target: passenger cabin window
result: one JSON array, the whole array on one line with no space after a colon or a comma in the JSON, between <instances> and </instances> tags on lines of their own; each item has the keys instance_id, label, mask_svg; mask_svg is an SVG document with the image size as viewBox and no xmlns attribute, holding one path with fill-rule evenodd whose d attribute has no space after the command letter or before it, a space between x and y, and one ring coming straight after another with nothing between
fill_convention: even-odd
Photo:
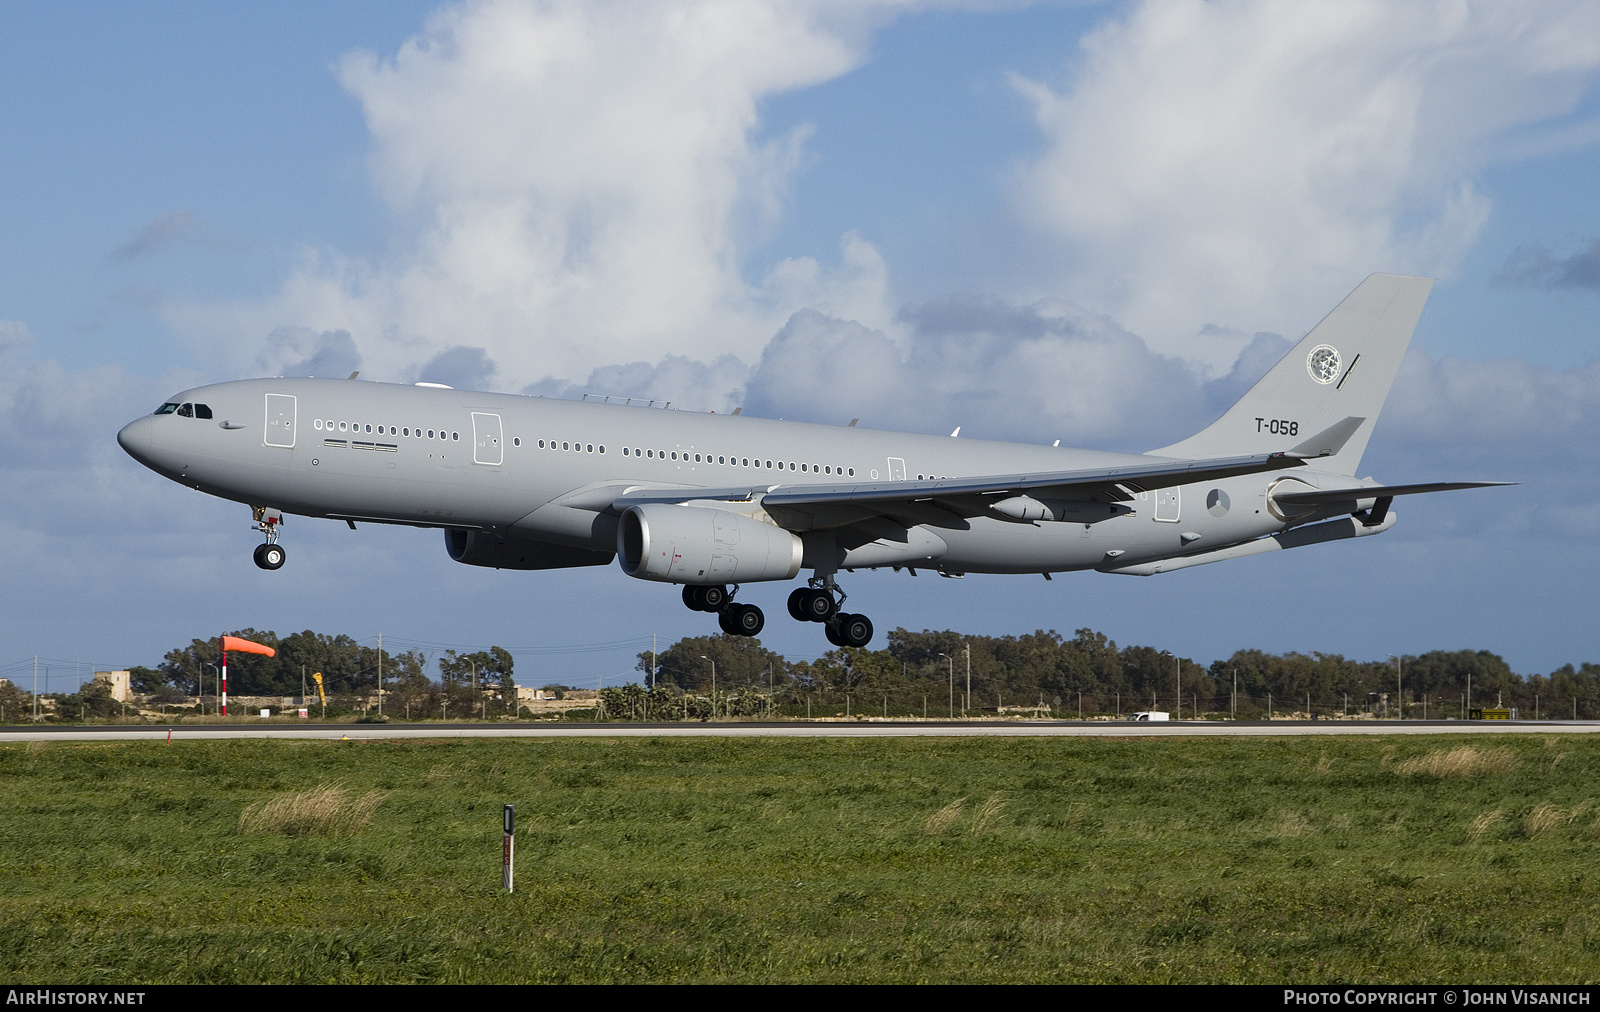
<instances>
[{"instance_id":1,"label":"passenger cabin window","mask_svg":"<svg viewBox=\"0 0 1600 1012\"><path fill-rule=\"evenodd\" d=\"M169 402L162 405L153 413L157 415L170 414L176 412L180 406L174 402Z\"/></svg>"}]
</instances>

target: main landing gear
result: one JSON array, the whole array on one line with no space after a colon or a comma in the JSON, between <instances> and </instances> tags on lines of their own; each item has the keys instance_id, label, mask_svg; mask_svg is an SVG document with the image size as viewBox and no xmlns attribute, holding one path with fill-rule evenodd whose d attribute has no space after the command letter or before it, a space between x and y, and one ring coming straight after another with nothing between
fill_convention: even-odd
<instances>
[{"instance_id":1,"label":"main landing gear","mask_svg":"<svg viewBox=\"0 0 1600 1012\"><path fill-rule=\"evenodd\" d=\"M253 556L255 564L260 568L266 570L276 570L282 567L286 559L286 550L278 543L279 529L283 522L281 511L264 507L255 507L253 513L256 524L252 529L262 533L267 541L255 549Z\"/></svg>"},{"instance_id":2,"label":"main landing gear","mask_svg":"<svg viewBox=\"0 0 1600 1012\"><path fill-rule=\"evenodd\" d=\"M840 610L846 596L830 575L811 579L807 587L798 588L788 597L788 609L792 617L800 621L812 621L824 624L825 636L832 645L843 647L864 647L872 640L874 630L871 622L865 615L845 613Z\"/></svg>"},{"instance_id":3,"label":"main landing gear","mask_svg":"<svg viewBox=\"0 0 1600 1012\"><path fill-rule=\"evenodd\" d=\"M764 614L760 608L754 605L737 603L732 600L733 593L724 585L685 585L683 589L683 601L692 610L717 614L721 630L728 635L752 637L758 635L764 627Z\"/></svg>"}]
</instances>

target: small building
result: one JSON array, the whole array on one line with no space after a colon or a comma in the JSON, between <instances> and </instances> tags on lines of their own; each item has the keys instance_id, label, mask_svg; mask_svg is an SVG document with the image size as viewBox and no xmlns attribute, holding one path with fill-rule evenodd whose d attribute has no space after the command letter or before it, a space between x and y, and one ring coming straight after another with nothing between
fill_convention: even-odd
<instances>
[{"instance_id":1,"label":"small building","mask_svg":"<svg viewBox=\"0 0 1600 1012\"><path fill-rule=\"evenodd\" d=\"M129 670L119 670L115 671L97 671L94 675L94 681L109 686L111 698L121 703L129 703L131 686L131 675Z\"/></svg>"}]
</instances>

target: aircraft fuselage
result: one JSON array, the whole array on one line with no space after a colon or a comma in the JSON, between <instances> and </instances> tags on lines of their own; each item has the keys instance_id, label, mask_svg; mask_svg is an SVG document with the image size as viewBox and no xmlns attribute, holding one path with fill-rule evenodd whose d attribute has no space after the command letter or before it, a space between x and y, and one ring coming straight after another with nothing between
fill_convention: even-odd
<instances>
[{"instance_id":1,"label":"aircraft fuselage","mask_svg":"<svg viewBox=\"0 0 1600 1012\"><path fill-rule=\"evenodd\" d=\"M210 408L210 419L172 412L137 419L118 438L133 456L173 480L221 498L307 516L501 532L604 553L616 551L617 517L601 508L613 490L589 500L586 490L747 487L759 495L769 489L1115 467L1148 463L1149 456L780 421L751 417L333 379L272 379L222 383L183 391L170 403ZM946 572L1036 573L1119 567L1253 540L1291 525L1268 508L1267 489L1286 476L1316 488L1319 476L1302 466L1135 494L1123 514L1072 521L1019 522L986 516L948 523L934 516L900 558L880 554L884 565L922 566ZM809 542L823 535L790 518L784 524Z\"/></svg>"}]
</instances>

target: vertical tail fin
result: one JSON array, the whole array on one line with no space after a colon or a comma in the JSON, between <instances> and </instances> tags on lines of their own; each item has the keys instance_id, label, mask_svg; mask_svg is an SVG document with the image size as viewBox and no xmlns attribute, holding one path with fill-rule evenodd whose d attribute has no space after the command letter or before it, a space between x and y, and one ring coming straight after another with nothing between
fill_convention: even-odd
<instances>
[{"instance_id":1,"label":"vertical tail fin","mask_svg":"<svg viewBox=\"0 0 1600 1012\"><path fill-rule=\"evenodd\" d=\"M1350 417L1364 419L1337 454L1318 461L1318 469L1354 476L1433 284L1432 279L1375 273L1367 278L1216 422L1186 440L1152 451L1152 455L1195 458L1281 451Z\"/></svg>"}]
</instances>

